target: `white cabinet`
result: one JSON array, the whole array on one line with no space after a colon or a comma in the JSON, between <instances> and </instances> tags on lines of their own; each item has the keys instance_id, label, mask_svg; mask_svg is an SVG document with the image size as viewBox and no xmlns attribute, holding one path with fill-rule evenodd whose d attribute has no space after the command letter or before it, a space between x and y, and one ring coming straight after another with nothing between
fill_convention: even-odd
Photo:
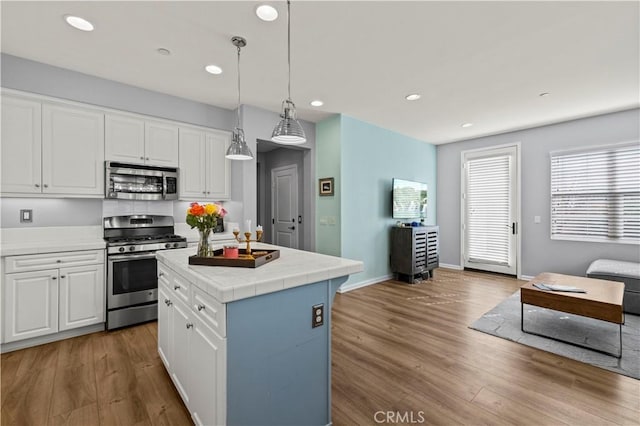
<instances>
[{"instance_id":1,"label":"white cabinet","mask_svg":"<svg viewBox=\"0 0 640 426\"><path fill-rule=\"evenodd\" d=\"M104 130L103 113L97 110L86 108L3 95L2 102L2 182L1 190L4 195L33 195L44 194L53 196L78 195L91 197L104 196Z\"/></svg>"},{"instance_id":2,"label":"white cabinet","mask_svg":"<svg viewBox=\"0 0 640 426\"><path fill-rule=\"evenodd\" d=\"M102 112L73 106L43 103L42 128L42 192L48 194L69 194L104 195L104 116Z\"/></svg>"},{"instance_id":3,"label":"white cabinet","mask_svg":"<svg viewBox=\"0 0 640 426\"><path fill-rule=\"evenodd\" d=\"M144 121L137 118L121 115L106 114L105 117L105 159L108 161L113 161L136 164L144 164L145 154L144 150L145 138L144 140L145 130Z\"/></svg>"},{"instance_id":4,"label":"white cabinet","mask_svg":"<svg viewBox=\"0 0 640 426\"><path fill-rule=\"evenodd\" d=\"M105 119L105 160L136 164L141 164L170 167L178 167L178 127L169 123L157 121L149 121L137 116L132 115L106 114Z\"/></svg>"},{"instance_id":5,"label":"white cabinet","mask_svg":"<svg viewBox=\"0 0 640 426\"><path fill-rule=\"evenodd\" d=\"M194 298L193 288L178 275L159 264L159 275L158 351L173 382L191 414L196 425L226 424L226 340L206 323L211 321L212 315L219 318L225 316L225 306L221 304L216 308L210 296ZM220 328L225 322L217 321L218 331L226 332ZM210 313L208 317L204 315L207 309Z\"/></svg>"},{"instance_id":6,"label":"white cabinet","mask_svg":"<svg viewBox=\"0 0 640 426\"><path fill-rule=\"evenodd\" d=\"M4 341L9 342L55 333L58 329L58 270L41 270L43 271L28 272L5 275L3 300L4 316Z\"/></svg>"},{"instance_id":7,"label":"white cabinet","mask_svg":"<svg viewBox=\"0 0 640 426\"><path fill-rule=\"evenodd\" d=\"M231 133L222 131L206 131L198 129L180 127L180 134L179 152L180 166L180 199L191 200L195 199L216 200L230 199L230 160L225 158L226 151L231 141Z\"/></svg>"},{"instance_id":8,"label":"white cabinet","mask_svg":"<svg viewBox=\"0 0 640 426\"><path fill-rule=\"evenodd\" d=\"M4 343L11 342L105 322L105 293L104 250L88 250L83 251L14 256L4 258L3 293L3 301Z\"/></svg>"},{"instance_id":9,"label":"white cabinet","mask_svg":"<svg viewBox=\"0 0 640 426\"><path fill-rule=\"evenodd\" d=\"M89 265L79 267L63 268L59 269L59 331L100 323L104 322L105 312L105 282L103 265Z\"/></svg>"},{"instance_id":10,"label":"white cabinet","mask_svg":"<svg viewBox=\"0 0 640 426\"><path fill-rule=\"evenodd\" d=\"M41 153L42 148L41 139L41 102L3 96L1 104L1 192L16 193L41 193L42 176Z\"/></svg>"}]
</instances>

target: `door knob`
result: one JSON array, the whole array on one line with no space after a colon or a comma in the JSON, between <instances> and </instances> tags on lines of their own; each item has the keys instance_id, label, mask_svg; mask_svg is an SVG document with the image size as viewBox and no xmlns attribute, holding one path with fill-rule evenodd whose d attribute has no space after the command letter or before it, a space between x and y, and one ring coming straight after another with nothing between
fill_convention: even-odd
<instances>
[{"instance_id":1,"label":"door knob","mask_svg":"<svg viewBox=\"0 0 640 426\"><path fill-rule=\"evenodd\" d=\"M288 227L288 229L293 230L295 230L295 226L290 226L292 227Z\"/></svg>"}]
</instances>

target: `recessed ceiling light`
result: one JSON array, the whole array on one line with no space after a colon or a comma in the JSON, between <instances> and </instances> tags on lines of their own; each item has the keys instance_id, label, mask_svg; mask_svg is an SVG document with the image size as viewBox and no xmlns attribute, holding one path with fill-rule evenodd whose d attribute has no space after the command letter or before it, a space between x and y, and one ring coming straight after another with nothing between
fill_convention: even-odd
<instances>
[{"instance_id":1,"label":"recessed ceiling light","mask_svg":"<svg viewBox=\"0 0 640 426\"><path fill-rule=\"evenodd\" d=\"M540 93L539 96L542 97L546 97L550 95L550 93L546 92L542 92L544 93Z\"/></svg>"},{"instance_id":2,"label":"recessed ceiling light","mask_svg":"<svg viewBox=\"0 0 640 426\"><path fill-rule=\"evenodd\" d=\"M269 22L276 20L278 16L277 10L271 5L264 4L256 7L256 14L261 20Z\"/></svg>"},{"instance_id":3,"label":"recessed ceiling light","mask_svg":"<svg viewBox=\"0 0 640 426\"><path fill-rule=\"evenodd\" d=\"M472 123L466 122L468 123L464 123L460 126L463 128L467 128L473 126L473 123Z\"/></svg>"},{"instance_id":4,"label":"recessed ceiling light","mask_svg":"<svg viewBox=\"0 0 640 426\"><path fill-rule=\"evenodd\" d=\"M205 68L206 71L212 74L217 75L222 73L222 69L218 66L211 64L212 65L207 65Z\"/></svg>"},{"instance_id":5,"label":"recessed ceiling light","mask_svg":"<svg viewBox=\"0 0 640 426\"><path fill-rule=\"evenodd\" d=\"M157 51L158 54L162 55L167 56L171 54L171 51L169 49L163 48L158 48Z\"/></svg>"},{"instance_id":6,"label":"recessed ceiling light","mask_svg":"<svg viewBox=\"0 0 640 426\"><path fill-rule=\"evenodd\" d=\"M410 94L405 97L406 100L413 101L417 100L421 98L421 95L419 94Z\"/></svg>"},{"instance_id":7,"label":"recessed ceiling light","mask_svg":"<svg viewBox=\"0 0 640 426\"><path fill-rule=\"evenodd\" d=\"M314 100L310 102L310 105L315 107L319 107L323 105L323 101L319 100Z\"/></svg>"},{"instance_id":8,"label":"recessed ceiling light","mask_svg":"<svg viewBox=\"0 0 640 426\"><path fill-rule=\"evenodd\" d=\"M94 31L94 25L90 22L81 17L70 15L65 15L64 17L66 22L71 26L79 30L86 31Z\"/></svg>"}]
</instances>

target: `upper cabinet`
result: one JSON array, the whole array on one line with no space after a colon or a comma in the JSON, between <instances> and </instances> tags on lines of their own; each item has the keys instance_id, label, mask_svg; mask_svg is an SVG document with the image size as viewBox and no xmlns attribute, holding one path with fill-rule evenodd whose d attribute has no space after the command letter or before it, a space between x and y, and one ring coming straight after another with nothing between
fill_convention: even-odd
<instances>
[{"instance_id":1,"label":"upper cabinet","mask_svg":"<svg viewBox=\"0 0 640 426\"><path fill-rule=\"evenodd\" d=\"M3 96L1 104L1 192L36 194L41 193L42 177L41 154L42 150L41 117L41 102Z\"/></svg>"},{"instance_id":2,"label":"upper cabinet","mask_svg":"<svg viewBox=\"0 0 640 426\"><path fill-rule=\"evenodd\" d=\"M42 133L42 171L43 193L56 194L71 194L104 195L104 117L103 112L63 105L44 103L43 108Z\"/></svg>"},{"instance_id":3,"label":"upper cabinet","mask_svg":"<svg viewBox=\"0 0 640 426\"><path fill-rule=\"evenodd\" d=\"M225 200L230 198L230 160L225 158L226 151L231 141L231 133L223 131L205 130L193 128L186 128L180 127L180 134L179 152L180 164L180 199L187 200Z\"/></svg>"},{"instance_id":4,"label":"upper cabinet","mask_svg":"<svg viewBox=\"0 0 640 426\"><path fill-rule=\"evenodd\" d=\"M172 167L178 167L178 126L158 121L149 121L132 115L106 114L105 119L105 158L109 161L115 161L128 163Z\"/></svg>"},{"instance_id":5,"label":"upper cabinet","mask_svg":"<svg viewBox=\"0 0 640 426\"><path fill-rule=\"evenodd\" d=\"M2 180L1 193L9 195L35 195L42 194L79 196L104 196L104 130L103 113L93 109L8 96L4 95L2 99Z\"/></svg>"}]
</instances>

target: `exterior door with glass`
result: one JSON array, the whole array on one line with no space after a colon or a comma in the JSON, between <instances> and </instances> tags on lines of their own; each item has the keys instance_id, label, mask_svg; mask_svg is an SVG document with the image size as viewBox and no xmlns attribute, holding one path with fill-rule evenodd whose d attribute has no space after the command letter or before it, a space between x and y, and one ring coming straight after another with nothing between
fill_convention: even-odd
<instances>
[{"instance_id":1,"label":"exterior door with glass","mask_svg":"<svg viewBox=\"0 0 640 426\"><path fill-rule=\"evenodd\" d=\"M510 146L462 152L462 259L463 267L513 275L518 275L519 196L518 189L518 164L519 146Z\"/></svg>"}]
</instances>

